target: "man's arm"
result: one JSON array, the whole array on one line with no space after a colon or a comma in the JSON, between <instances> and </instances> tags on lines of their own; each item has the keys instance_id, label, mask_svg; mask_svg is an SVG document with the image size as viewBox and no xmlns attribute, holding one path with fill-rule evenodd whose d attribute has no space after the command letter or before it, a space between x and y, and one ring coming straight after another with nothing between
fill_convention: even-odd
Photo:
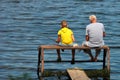
<instances>
[{"instance_id":1,"label":"man's arm","mask_svg":"<svg viewBox=\"0 0 120 80\"><path fill-rule=\"evenodd\" d=\"M103 37L107 36L106 35L105 31L104 33L103 31Z\"/></svg>"},{"instance_id":2,"label":"man's arm","mask_svg":"<svg viewBox=\"0 0 120 80\"><path fill-rule=\"evenodd\" d=\"M89 41L89 37L90 36L86 35L86 41Z\"/></svg>"}]
</instances>

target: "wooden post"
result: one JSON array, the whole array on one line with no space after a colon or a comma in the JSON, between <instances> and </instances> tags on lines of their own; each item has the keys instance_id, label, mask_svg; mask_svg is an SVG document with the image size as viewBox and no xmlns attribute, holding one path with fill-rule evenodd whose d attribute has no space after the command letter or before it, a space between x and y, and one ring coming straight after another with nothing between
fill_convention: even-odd
<instances>
[{"instance_id":1,"label":"wooden post","mask_svg":"<svg viewBox=\"0 0 120 80\"><path fill-rule=\"evenodd\" d=\"M42 47L41 52L41 65L42 63L41 68L41 73L43 73L44 69L44 49Z\"/></svg>"}]
</instances>

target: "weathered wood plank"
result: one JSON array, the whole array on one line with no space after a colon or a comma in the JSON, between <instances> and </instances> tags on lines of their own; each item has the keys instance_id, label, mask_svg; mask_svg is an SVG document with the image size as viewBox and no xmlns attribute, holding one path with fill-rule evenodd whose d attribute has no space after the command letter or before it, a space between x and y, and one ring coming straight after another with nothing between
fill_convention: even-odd
<instances>
[{"instance_id":1,"label":"weathered wood plank","mask_svg":"<svg viewBox=\"0 0 120 80\"><path fill-rule=\"evenodd\" d=\"M38 47L38 49L42 48L47 49L95 49L93 48L82 46L74 46L76 47L70 46L65 46L53 45L42 45ZM96 49L108 49L108 46L103 46L98 48Z\"/></svg>"},{"instance_id":2,"label":"weathered wood plank","mask_svg":"<svg viewBox=\"0 0 120 80\"><path fill-rule=\"evenodd\" d=\"M90 79L83 70L77 69L67 69L67 71L71 79L72 80L90 80Z\"/></svg>"}]
</instances>

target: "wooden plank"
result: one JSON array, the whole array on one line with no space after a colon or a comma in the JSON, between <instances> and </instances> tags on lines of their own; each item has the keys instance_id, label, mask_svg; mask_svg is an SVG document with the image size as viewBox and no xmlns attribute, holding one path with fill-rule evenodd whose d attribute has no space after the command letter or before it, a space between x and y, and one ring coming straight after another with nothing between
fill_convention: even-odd
<instances>
[{"instance_id":1,"label":"wooden plank","mask_svg":"<svg viewBox=\"0 0 120 80\"><path fill-rule=\"evenodd\" d=\"M90 78L86 75L84 71L79 69L67 69L67 71L71 79L72 80L90 80Z\"/></svg>"},{"instance_id":2,"label":"wooden plank","mask_svg":"<svg viewBox=\"0 0 120 80\"><path fill-rule=\"evenodd\" d=\"M41 68L41 73L43 73L44 69L44 49L41 49L41 65L42 63Z\"/></svg>"},{"instance_id":3,"label":"wooden plank","mask_svg":"<svg viewBox=\"0 0 120 80\"><path fill-rule=\"evenodd\" d=\"M85 47L85 46L75 46L74 48L73 46L59 46L59 45L41 45L41 46L39 46L39 50L40 48L44 48L44 49L94 49L94 48L91 48L91 47ZM97 49L107 49L108 48L108 46L102 46L102 47L97 48ZM96 48L95 49L96 49Z\"/></svg>"}]
</instances>

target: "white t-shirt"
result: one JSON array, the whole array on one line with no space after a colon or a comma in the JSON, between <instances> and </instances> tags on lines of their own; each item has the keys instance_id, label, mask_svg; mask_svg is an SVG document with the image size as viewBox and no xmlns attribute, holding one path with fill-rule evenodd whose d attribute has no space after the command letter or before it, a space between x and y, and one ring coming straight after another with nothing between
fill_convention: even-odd
<instances>
[{"instance_id":1,"label":"white t-shirt","mask_svg":"<svg viewBox=\"0 0 120 80\"><path fill-rule=\"evenodd\" d=\"M104 25L101 23L92 23L88 25L87 24L86 31L86 35L89 35L89 39L88 46L93 47L97 47L105 45L104 44L103 36L103 32L105 32Z\"/></svg>"}]
</instances>

